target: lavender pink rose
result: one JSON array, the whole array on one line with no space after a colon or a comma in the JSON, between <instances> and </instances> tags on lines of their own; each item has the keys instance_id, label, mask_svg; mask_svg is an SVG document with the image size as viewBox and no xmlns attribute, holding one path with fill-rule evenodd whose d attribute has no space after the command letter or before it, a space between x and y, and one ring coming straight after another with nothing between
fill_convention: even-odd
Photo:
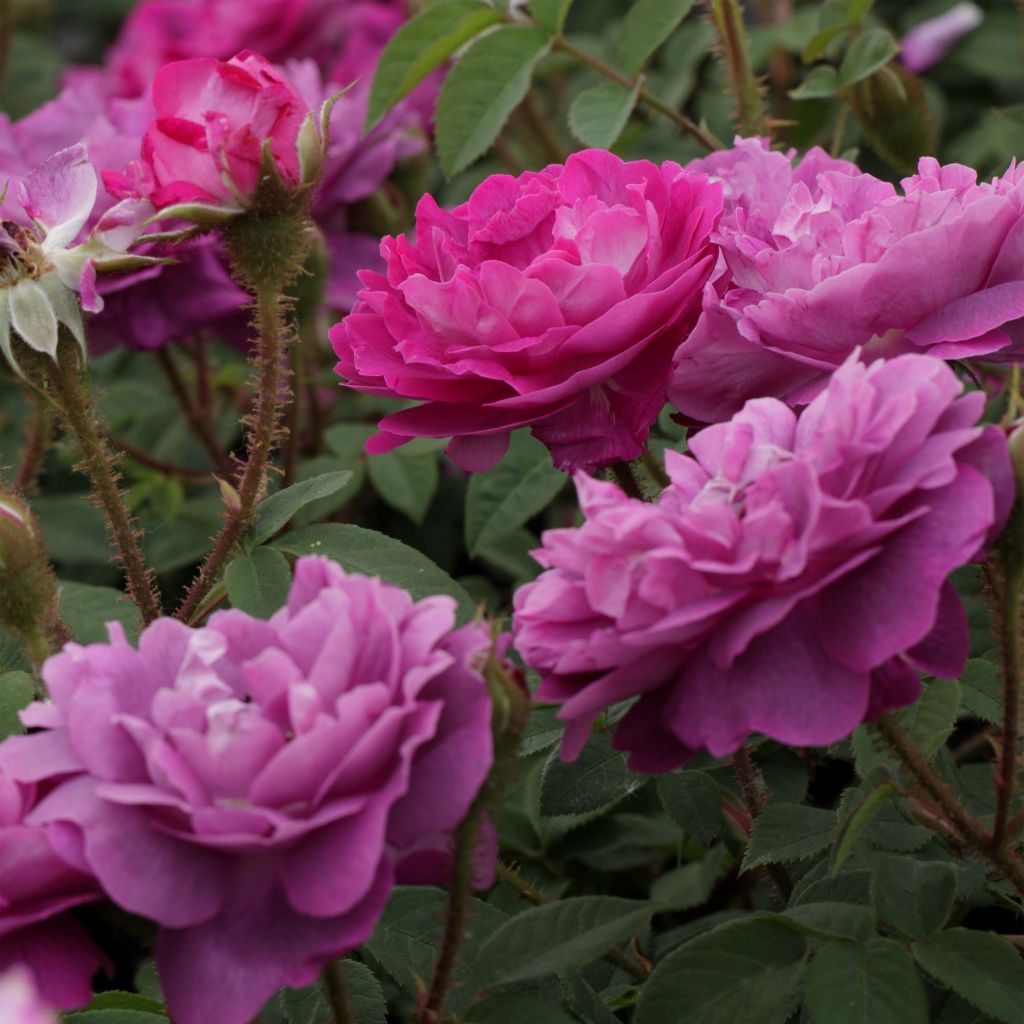
<instances>
[{"instance_id":1,"label":"lavender pink rose","mask_svg":"<svg viewBox=\"0 0 1024 1024\"><path fill-rule=\"evenodd\" d=\"M23 786L62 776L25 818L27 828L48 830L52 842L117 904L160 925L155 954L171 1017L179 1024L246 1024L278 987L310 984L324 964L367 940L396 881L445 883L452 831L465 816L492 764L491 704L481 670L491 646L487 628L479 623L455 629L453 599L435 596L415 603L406 592L375 579L346 575L335 563L313 556L299 560L286 606L265 622L236 611L216 613L205 628L192 629L166 618L145 629L136 650L113 625L109 644L68 647L46 663L43 675L53 703L31 705L25 718L43 731L7 740L0 749L0 764Z\"/></svg>"},{"instance_id":2,"label":"lavender pink rose","mask_svg":"<svg viewBox=\"0 0 1024 1024\"><path fill-rule=\"evenodd\" d=\"M732 753L754 731L797 746L827 744L846 736L861 722L914 700L920 692L919 671L956 679L967 655L967 629L963 607L946 577L974 557L1007 517L1013 485L1005 438L999 428L976 426L985 398L979 391L965 395L953 371L936 358L911 354L865 367L852 355L800 417L776 398L752 400L732 419L695 434L688 457L668 452L669 485L655 505L628 498L612 485L578 474L575 481L586 518L582 528L547 531L536 557L548 570L515 595L516 649L543 680L536 696L562 705L558 715L566 724L562 756L575 758L602 708L638 697L617 727L614 741L636 771L671 770L705 747L716 757Z\"/></svg>"},{"instance_id":3,"label":"lavender pink rose","mask_svg":"<svg viewBox=\"0 0 1024 1024\"><path fill-rule=\"evenodd\" d=\"M768 151L765 140L739 139L734 148L691 163L688 168L722 180L727 208L714 238L722 247L723 263L705 295L703 316L675 357L668 392L670 401L689 419L714 423L735 413L747 399L771 395L799 405L813 397L854 348L862 345L865 359L889 357L905 352L925 352L947 359L982 357L1009 362L1024 358L1024 167L1012 163L1003 177L979 184L973 169L921 159L918 174L902 180L902 191L814 148L793 167L790 155Z\"/></svg>"},{"instance_id":4,"label":"lavender pink rose","mask_svg":"<svg viewBox=\"0 0 1024 1024\"><path fill-rule=\"evenodd\" d=\"M385 416L366 448L371 454L390 450L417 436L453 437L448 454L467 470L483 470L500 460L512 430L527 425L551 450L555 464L562 468L594 467L637 456L665 398L665 381L672 353L691 329L699 312L700 293L716 259L709 237L722 205L719 187L673 163L625 162L607 151L590 150L536 173L490 176L462 206L446 212L428 195L419 202L415 237L385 238L381 245L387 272L363 271L360 298L352 313L329 333L339 358L338 373L357 391L421 401L419 405Z\"/></svg>"}]
</instances>

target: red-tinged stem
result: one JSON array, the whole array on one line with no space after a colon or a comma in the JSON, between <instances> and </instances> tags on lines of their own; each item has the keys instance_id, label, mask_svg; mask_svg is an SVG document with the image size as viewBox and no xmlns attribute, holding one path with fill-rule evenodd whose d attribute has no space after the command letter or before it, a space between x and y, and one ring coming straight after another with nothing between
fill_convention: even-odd
<instances>
[{"instance_id":1,"label":"red-tinged stem","mask_svg":"<svg viewBox=\"0 0 1024 1024\"><path fill-rule=\"evenodd\" d=\"M345 972L344 966L340 960L333 960L326 965L321 974L328 1002L331 1008L334 1019L334 1024L357 1024L355 1015L352 1009L349 998L349 988Z\"/></svg>"}]
</instances>

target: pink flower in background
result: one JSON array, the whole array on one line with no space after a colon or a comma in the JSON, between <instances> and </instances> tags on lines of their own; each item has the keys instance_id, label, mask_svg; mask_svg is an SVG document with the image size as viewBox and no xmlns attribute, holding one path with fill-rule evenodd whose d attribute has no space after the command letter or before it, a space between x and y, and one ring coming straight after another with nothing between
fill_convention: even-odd
<instances>
[{"instance_id":1,"label":"pink flower in background","mask_svg":"<svg viewBox=\"0 0 1024 1024\"><path fill-rule=\"evenodd\" d=\"M615 746L628 752L635 771L663 771L678 766L703 747L718 757L734 752L753 731L796 746L829 744L886 710L913 702L920 690L918 671L956 679L967 655L967 626L961 603L946 577L977 555L1007 517L1014 492L1006 441L999 428L975 426L985 403L980 391L966 395L952 370L932 356L908 355L864 367L853 354L800 417L775 398L752 400L731 421L706 428L689 439L693 458L667 452L670 483L655 505L628 498L612 485L578 474L575 481L586 518L582 528L547 531L536 557L548 570L515 594L515 644L525 662L542 676L537 698L562 704L558 715L566 724L562 756L577 757L600 710L630 698L639 697L615 730Z\"/></svg>"},{"instance_id":2,"label":"pink flower in background","mask_svg":"<svg viewBox=\"0 0 1024 1024\"><path fill-rule=\"evenodd\" d=\"M330 334L339 362L336 370L357 391L423 400L421 405L386 416L366 448L371 453L390 450L416 436L453 437L448 453L467 470L487 469L501 458L512 430L529 425L561 468L594 467L637 456L664 400L665 380L672 352L687 335L699 311L700 291L712 268L715 254L708 237L721 208L720 188L672 163L626 162L603 150L571 154L566 163L518 176L494 175L478 186L466 203L448 212L427 195L418 203L416 237L385 238L381 245L388 274L364 271L359 304Z\"/></svg>"},{"instance_id":3,"label":"pink flower in background","mask_svg":"<svg viewBox=\"0 0 1024 1024\"><path fill-rule=\"evenodd\" d=\"M47 730L6 741L3 762L16 778L45 776L58 766L81 773L53 789L34 809L30 821L59 832L117 905L158 922L157 963L171 1016L179 1024L246 1024L279 987L310 984L324 964L367 940L396 880L444 884L452 831L462 821L492 765L491 704L481 670L491 644L483 623L455 629L453 599L437 596L414 603L408 593L379 580L347 575L333 562L311 556L298 561L287 605L266 622L237 611L219 612L200 630L163 618L144 630L136 651L114 624L109 645L69 646L45 665L43 675L54 704L32 705L27 715Z\"/></svg>"},{"instance_id":4,"label":"pink flower in background","mask_svg":"<svg viewBox=\"0 0 1024 1024\"><path fill-rule=\"evenodd\" d=\"M853 349L862 345L865 359L923 350L947 360L979 356L1012 361L1024 356L1024 168L1012 164L1004 177L978 185L974 170L922 158L917 175L902 180L903 195L890 185L813 149L793 168L787 155L769 152L763 139L737 140L735 148L694 162L689 168L723 178L727 208L716 236L725 258L719 275L705 293L704 311L694 332L675 355L668 398L685 416L710 423L729 417L748 399L770 394L797 405L813 397Z\"/></svg>"},{"instance_id":5,"label":"pink flower in background","mask_svg":"<svg viewBox=\"0 0 1024 1024\"><path fill-rule=\"evenodd\" d=\"M90 1002L92 978L104 961L80 923L69 913L74 907L99 899L102 893L90 872L75 861L75 853L61 842L56 830L25 822L42 792L35 780L17 783L5 771L5 758L13 749L11 740L0 746L0 975L17 965L31 970L36 985L48 1004L67 1010ZM68 769L61 745L44 740L38 746L47 763L42 775L61 777ZM27 724L41 725L46 713L27 714ZM12 1024L19 1019L0 1012L0 1021ZM5 1001L0 993L0 1009Z\"/></svg>"},{"instance_id":6,"label":"pink flower in background","mask_svg":"<svg viewBox=\"0 0 1024 1024\"><path fill-rule=\"evenodd\" d=\"M151 200L158 209L181 203L200 203L240 210L254 194L260 179L263 147L267 142L277 169L285 184L300 184L299 131L310 111L293 85L263 57L245 50L227 62L205 57L163 65L152 83L156 116L142 142L142 159L129 165L125 173L104 171L104 181L109 191L118 196L142 196Z\"/></svg>"},{"instance_id":7,"label":"pink flower in background","mask_svg":"<svg viewBox=\"0 0 1024 1024\"><path fill-rule=\"evenodd\" d=\"M150 246L135 250L149 256L172 257L174 265L155 264L138 271L100 277L95 286L104 307L89 320L88 340L91 350L100 352L119 345L148 349L188 337L199 329L211 327L230 341L244 342L247 321L245 293L233 283L225 267L216 237L208 236L185 244ZM5 219L25 220L16 200L17 182L54 152L80 142L97 174L105 167L123 166L138 155L143 133L154 116L149 100L120 100L108 96L102 73L82 74L56 98L12 125L0 116L0 180L10 180L11 187L0 211ZM100 189L84 230L89 231L117 201Z\"/></svg>"},{"instance_id":8,"label":"pink flower in background","mask_svg":"<svg viewBox=\"0 0 1024 1024\"><path fill-rule=\"evenodd\" d=\"M0 1019L7 1024L58 1024L57 1017L50 1007L42 1000L35 986L31 973L24 968L15 967L0 975Z\"/></svg>"},{"instance_id":9,"label":"pink flower in background","mask_svg":"<svg viewBox=\"0 0 1024 1024\"><path fill-rule=\"evenodd\" d=\"M926 70L941 60L958 41L980 25L984 16L982 10L969 0L963 0L941 15L922 21L909 30L900 41L902 63L912 72L919 73Z\"/></svg>"}]
</instances>

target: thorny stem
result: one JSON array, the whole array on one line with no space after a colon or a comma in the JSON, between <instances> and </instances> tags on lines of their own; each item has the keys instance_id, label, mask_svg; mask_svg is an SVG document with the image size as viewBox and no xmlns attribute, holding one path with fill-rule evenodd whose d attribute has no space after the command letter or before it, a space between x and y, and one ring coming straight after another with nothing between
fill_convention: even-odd
<instances>
[{"instance_id":1,"label":"thorny stem","mask_svg":"<svg viewBox=\"0 0 1024 1024\"><path fill-rule=\"evenodd\" d=\"M739 133L744 136L769 135L766 114L761 87L754 74L751 65L740 0L709 0L713 22L720 36L727 69L737 101L737 116Z\"/></svg>"},{"instance_id":2,"label":"thorny stem","mask_svg":"<svg viewBox=\"0 0 1024 1024\"><path fill-rule=\"evenodd\" d=\"M708 150L718 150L724 148L720 140L708 131L646 90L641 88L638 94L639 101L671 120L679 128L694 137ZM598 58L566 41L564 37L558 36L553 41L553 48L558 49L627 89L632 90L636 85L636 80L615 69Z\"/></svg>"},{"instance_id":3,"label":"thorny stem","mask_svg":"<svg viewBox=\"0 0 1024 1024\"><path fill-rule=\"evenodd\" d=\"M345 972L344 966L340 960L332 960L324 968L321 975L328 1002L334 1018L334 1024L357 1024L355 1015L351 1007L348 996L349 988Z\"/></svg>"},{"instance_id":4,"label":"thorny stem","mask_svg":"<svg viewBox=\"0 0 1024 1024\"><path fill-rule=\"evenodd\" d=\"M454 862L443 938L430 989L420 1012L420 1024L439 1024L443 1019L444 1004L460 954L470 910L473 863L482 810L478 800L455 832Z\"/></svg>"},{"instance_id":5,"label":"thorny stem","mask_svg":"<svg viewBox=\"0 0 1024 1024\"><path fill-rule=\"evenodd\" d=\"M734 756L734 766L745 806L752 822L761 814L767 801L767 790L760 770L752 759L748 746L741 746ZM784 869L779 864L768 864L763 866L770 878L783 902L787 903L792 892L792 884Z\"/></svg>"},{"instance_id":6,"label":"thorny stem","mask_svg":"<svg viewBox=\"0 0 1024 1024\"><path fill-rule=\"evenodd\" d=\"M15 490L21 492L31 491L35 489L43 460L48 449L52 435L53 423L49 407L36 392L26 388L24 394L30 408L29 418L26 428L26 439L13 484Z\"/></svg>"},{"instance_id":7,"label":"thorny stem","mask_svg":"<svg viewBox=\"0 0 1024 1024\"><path fill-rule=\"evenodd\" d=\"M128 593L138 607L144 623L148 624L161 615L161 600L153 572L146 563L138 542L139 532L119 485L120 477L116 457L104 439L90 395L83 384L77 348L66 343L59 348L57 362L45 356L38 361L57 400L57 405L68 430L75 437L82 459L80 465L89 477L98 500L105 514L126 578Z\"/></svg>"},{"instance_id":8,"label":"thorny stem","mask_svg":"<svg viewBox=\"0 0 1024 1024\"><path fill-rule=\"evenodd\" d=\"M538 906L552 902L552 897L542 889L533 885L512 866L499 860L496 867L497 880L506 884L517 891L527 901ZM641 962L636 961L619 949L613 948L603 955L606 959L615 964L637 981L645 981L650 971Z\"/></svg>"},{"instance_id":9,"label":"thorny stem","mask_svg":"<svg viewBox=\"0 0 1024 1024\"><path fill-rule=\"evenodd\" d=\"M234 474L234 470L215 437L209 417L205 413L193 400L188 387L169 349L165 347L156 349L157 360L166 376L179 405L196 437L200 442L214 466L224 479L231 480Z\"/></svg>"},{"instance_id":10,"label":"thorny stem","mask_svg":"<svg viewBox=\"0 0 1024 1024\"><path fill-rule=\"evenodd\" d=\"M970 814L955 797L946 783L937 775L921 752L891 714L885 714L874 726L899 758L917 784L931 797L954 829L960 841L1007 875L1019 893L1024 896L1024 866L1007 851L994 848L991 837L979 821Z\"/></svg>"},{"instance_id":11,"label":"thorny stem","mask_svg":"<svg viewBox=\"0 0 1024 1024\"><path fill-rule=\"evenodd\" d=\"M289 329L284 325L282 300L276 288L266 287L257 297L256 323L258 334L257 378L254 383L254 408L248 423L247 445L248 453L237 488L238 499L237 506L226 509L223 525L211 551L204 562L175 616L188 624L195 621L196 613L215 584L243 533L253 521L257 504L265 493L270 459L279 435L282 402L287 396L287 371L285 361Z\"/></svg>"}]
</instances>

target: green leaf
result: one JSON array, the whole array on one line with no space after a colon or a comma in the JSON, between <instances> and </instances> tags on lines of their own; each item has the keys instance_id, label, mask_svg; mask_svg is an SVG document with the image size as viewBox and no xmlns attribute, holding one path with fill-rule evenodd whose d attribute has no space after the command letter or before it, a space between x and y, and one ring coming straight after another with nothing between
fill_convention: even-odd
<instances>
[{"instance_id":1,"label":"green leaf","mask_svg":"<svg viewBox=\"0 0 1024 1024\"><path fill-rule=\"evenodd\" d=\"M801 57L803 64L811 64L824 56L830 44L848 31L848 25L844 23L839 23L822 28L812 37L802 51Z\"/></svg>"},{"instance_id":2,"label":"green leaf","mask_svg":"<svg viewBox=\"0 0 1024 1024\"><path fill-rule=\"evenodd\" d=\"M1024 992L1024 961L1014 947L994 934L955 928L913 944L911 950L916 960L931 977L992 1017L1007 1024L1021 1024L1021 997Z\"/></svg>"},{"instance_id":3,"label":"green leaf","mask_svg":"<svg viewBox=\"0 0 1024 1024\"><path fill-rule=\"evenodd\" d=\"M762 919L744 919L727 923L682 945L661 962L643 987L632 1024L712 1024L779 1024L795 1006L807 948L803 937L785 925Z\"/></svg>"},{"instance_id":4,"label":"green leaf","mask_svg":"<svg viewBox=\"0 0 1024 1024\"><path fill-rule=\"evenodd\" d=\"M92 1010L88 1009L66 1015L61 1019L68 1024L167 1024L168 1018L163 1014L154 1013L141 1010L117 1008Z\"/></svg>"},{"instance_id":5,"label":"green leaf","mask_svg":"<svg viewBox=\"0 0 1024 1024\"><path fill-rule=\"evenodd\" d=\"M679 867L660 876L651 887L651 900L680 912L701 905L707 901L726 867L732 859L727 849L720 845L709 850L702 860Z\"/></svg>"},{"instance_id":6,"label":"green leaf","mask_svg":"<svg viewBox=\"0 0 1024 1024\"><path fill-rule=\"evenodd\" d=\"M419 984L429 983L439 951L447 907L447 894L439 889L425 886L399 887L394 889L371 938L364 946L405 993L416 998ZM465 935L464 952L456 969L446 1006L454 1013L462 1013L472 1000L478 987L472 982L474 966L482 942L507 920L507 915L492 905L473 898Z\"/></svg>"},{"instance_id":7,"label":"green leaf","mask_svg":"<svg viewBox=\"0 0 1024 1024\"><path fill-rule=\"evenodd\" d=\"M165 1015L165 1009L162 1003L156 1000L134 992L113 990L95 994L86 1010L91 1011L116 1009L140 1011L148 1014Z\"/></svg>"},{"instance_id":8,"label":"green leaf","mask_svg":"<svg viewBox=\"0 0 1024 1024\"><path fill-rule=\"evenodd\" d=\"M272 538L280 530L306 505L335 493L345 486L352 475L350 471L339 471L324 474L292 485L268 497L258 506L254 523L244 536L244 544L250 550Z\"/></svg>"},{"instance_id":9,"label":"green leaf","mask_svg":"<svg viewBox=\"0 0 1024 1024\"><path fill-rule=\"evenodd\" d=\"M746 871L763 864L800 860L813 856L828 846L835 826L834 812L818 808L771 801L755 820L741 870Z\"/></svg>"},{"instance_id":10,"label":"green leaf","mask_svg":"<svg viewBox=\"0 0 1024 1024\"><path fill-rule=\"evenodd\" d=\"M875 915L871 909L850 903L821 901L823 902L806 902L788 909L782 914L770 916L810 937L849 939L864 941L874 933Z\"/></svg>"},{"instance_id":11,"label":"green leaf","mask_svg":"<svg viewBox=\"0 0 1024 1024\"><path fill-rule=\"evenodd\" d=\"M564 731L564 725L556 718L558 707L535 706L531 708L525 732L519 750L520 757L526 757L555 745L560 741Z\"/></svg>"},{"instance_id":12,"label":"green leaf","mask_svg":"<svg viewBox=\"0 0 1024 1024\"><path fill-rule=\"evenodd\" d=\"M539 26L552 35L557 35L562 31L572 0L530 0L528 5L530 13L534 20Z\"/></svg>"},{"instance_id":13,"label":"green leaf","mask_svg":"<svg viewBox=\"0 0 1024 1024\"><path fill-rule=\"evenodd\" d=\"M489 995L472 1006L465 1019L467 1024L578 1024L579 1018L565 1010L546 995L529 992L511 992L503 991Z\"/></svg>"},{"instance_id":14,"label":"green leaf","mask_svg":"<svg viewBox=\"0 0 1024 1024\"><path fill-rule=\"evenodd\" d=\"M812 68L801 84L794 89L790 90L788 94L792 99L801 100L832 97L838 89L838 81L836 71L832 66L823 64Z\"/></svg>"},{"instance_id":15,"label":"green leaf","mask_svg":"<svg viewBox=\"0 0 1024 1024\"><path fill-rule=\"evenodd\" d=\"M832 874L837 873L851 852L858 838L879 811L884 803L896 793L895 787L889 783L882 783L871 790L855 807L853 811L841 817L836 838L831 851L830 868Z\"/></svg>"},{"instance_id":16,"label":"green leaf","mask_svg":"<svg viewBox=\"0 0 1024 1024\"><path fill-rule=\"evenodd\" d=\"M614 897L584 896L565 899L529 909L508 920L487 939L480 951L475 970L478 983L484 987L543 977L594 960L646 927L650 918L658 908L656 904Z\"/></svg>"},{"instance_id":17,"label":"green leaf","mask_svg":"<svg viewBox=\"0 0 1024 1024\"><path fill-rule=\"evenodd\" d=\"M98 586L63 580L60 586L60 614L72 637L80 643L106 642L108 638L106 626L108 622L121 622L130 641L136 639L141 629L141 621L137 607L121 591L108 587Z\"/></svg>"},{"instance_id":18,"label":"green leaf","mask_svg":"<svg viewBox=\"0 0 1024 1024\"><path fill-rule=\"evenodd\" d=\"M347 990L348 1000L353 1019L362 1024L387 1024L386 1002L380 983L369 968L354 960L344 960L341 965ZM281 1012L285 1015L288 1024L333 1024L334 1018L321 982L301 989L283 989L278 993L277 1002Z\"/></svg>"},{"instance_id":19,"label":"green leaf","mask_svg":"<svg viewBox=\"0 0 1024 1024\"><path fill-rule=\"evenodd\" d=\"M18 717L18 712L32 702L35 696L33 680L25 671L13 671L0 674L0 741L11 735L25 733L25 728Z\"/></svg>"},{"instance_id":20,"label":"green leaf","mask_svg":"<svg viewBox=\"0 0 1024 1024\"><path fill-rule=\"evenodd\" d=\"M721 801L718 785L711 776L695 769L661 775L657 781L657 792L663 807L673 821L696 842L706 846L719 835L722 827Z\"/></svg>"},{"instance_id":21,"label":"green leaf","mask_svg":"<svg viewBox=\"0 0 1024 1024\"><path fill-rule=\"evenodd\" d=\"M848 22L852 25L859 25L870 11L874 4L875 0L847 0L847 9L846 14Z\"/></svg>"},{"instance_id":22,"label":"green leaf","mask_svg":"<svg viewBox=\"0 0 1024 1024\"><path fill-rule=\"evenodd\" d=\"M982 659L974 658L968 660L960 681L960 691L961 705L966 712L987 722L1000 725L1002 721L1002 685L997 667L990 662Z\"/></svg>"},{"instance_id":23,"label":"green leaf","mask_svg":"<svg viewBox=\"0 0 1024 1024\"><path fill-rule=\"evenodd\" d=\"M274 541L273 547L295 555L317 554L336 560L346 571L379 577L388 582L405 589L417 600L435 594L448 594L457 600L461 621L469 621L475 612L475 605L462 587L422 553L386 535L351 524L328 523L309 526L288 533Z\"/></svg>"},{"instance_id":24,"label":"green leaf","mask_svg":"<svg viewBox=\"0 0 1024 1024\"><path fill-rule=\"evenodd\" d=\"M425 455L407 451L407 447L370 457L367 462L367 468L370 479L377 492L386 503L402 512L415 523L420 524L436 492L439 481L438 457L433 453Z\"/></svg>"},{"instance_id":25,"label":"green leaf","mask_svg":"<svg viewBox=\"0 0 1024 1024\"><path fill-rule=\"evenodd\" d=\"M891 940L877 937L862 945L844 941L829 942L818 951L808 967L805 989L805 1005L813 1024L927 1024L929 1017L924 985L913 960L904 947Z\"/></svg>"},{"instance_id":26,"label":"green leaf","mask_svg":"<svg viewBox=\"0 0 1024 1024\"><path fill-rule=\"evenodd\" d=\"M567 1006L573 1011L577 1018L589 1024L620 1024L619 1020L602 999L577 971L564 971L559 978Z\"/></svg>"},{"instance_id":27,"label":"green leaf","mask_svg":"<svg viewBox=\"0 0 1024 1024\"><path fill-rule=\"evenodd\" d=\"M884 856L874 864L871 887L872 898L879 917L891 927L909 938L924 938L942 928L950 913L956 891L956 868L950 863L921 861L904 856Z\"/></svg>"},{"instance_id":28,"label":"green leaf","mask_svg":"<svg viewBox=\"0 0 1024 1024\"><path fill-rule=\"evenodd\" d=\"M460 47L489 26L501 20L501 14L493 7L477 0L451 0L428 8L404 23L392 37L381 54L373 80L367 112L366 131L371 130L389 110L431 72L442 64Z\"/></svg>"},{"instance_id":29,"label":"green leaf","mask_svg":"<svg viewBox=\"0 0 1024 1024\"><path fill-rule=\"evenodd\" d=\"M899 44L888 31L878 28L869 28L853 41L842 60L838 74L838 88L846 88L867 78L890 61L900 50Z\"/></svg>"},{"instance_id":30,"label":"green leaf","mask_svg":"<svg viewBox=\"0 0 1024 1024\"><path fill-rule=\"evenodd\" d=\"M230 562L225 571L225 583L229 599L233 607L257 618L268 619L285 603L291 582L291 570L287 560L281 552L273 548L259 547L251 552L241 554Z\"/></svg>"},{"instance_id":31,"label":"green leaf","mask_svg":"<svg viewBox=\"0 0 1024 1024\"><path fill-rule=\"evenodd\" d=\"M693 7L694 0L633 0L621 26L618 50L618 60L622 70L631 77L636 75L650 56L669 36Z\"/></svg>"},{"instance_id":32,"label":"green leaf","mask_svg":"<svg viewBox=\"0 0 1024 1024\"><path fill-rule=\"evenodd\" d=\"M518 528L546 507L567 482L567 475L553 467L548 449L526 431L518 431L512 434L508 452L499 464L485 472L473 474L467 487L465 525L467 549L471 555L477 555L483 547Z\"/></svg>"},{"instance_id":33,"label":"green leaf","mask_svg":"<svg viewBox=\"0 0 1024 1024\"><path fill-rule=\"evenodd\" d=\"M631 90L613 81L606 81L580 92L571 105L568 116L569 127L582 145L599 148L609 148L615 143L625 126L636 104L640 89L639 78Z\"/></svg>"},{"instance_id":34,"label":"green leaf","mask_svg":"<svg viewBox=\"0 0 1024 1024\"><path fill-rule=\"evenodd\" d=\"M540 812L543 817L574 816L593 814L607 809L637 789L644 781L627 770L623 754L612 748L610 737L603 732L592 736L576 761L568 763L562 761L557 750L552 752L544 767L540 793Z\"/></svg>"},{"instance_id":35,"label":"green leaf","mask_svg":"<svg viewBox=\"0 0 1024 1024\"><path fill-rule=\"evenodd\" d=\"M490 147L510 114L526 95L534 67L549 48L549 40L546 34L533 26L505 25L472 42L445 81L438 99L435 118L437 152L445 175L450 178L470 164Z\"/></svg>"}]
</instances>

